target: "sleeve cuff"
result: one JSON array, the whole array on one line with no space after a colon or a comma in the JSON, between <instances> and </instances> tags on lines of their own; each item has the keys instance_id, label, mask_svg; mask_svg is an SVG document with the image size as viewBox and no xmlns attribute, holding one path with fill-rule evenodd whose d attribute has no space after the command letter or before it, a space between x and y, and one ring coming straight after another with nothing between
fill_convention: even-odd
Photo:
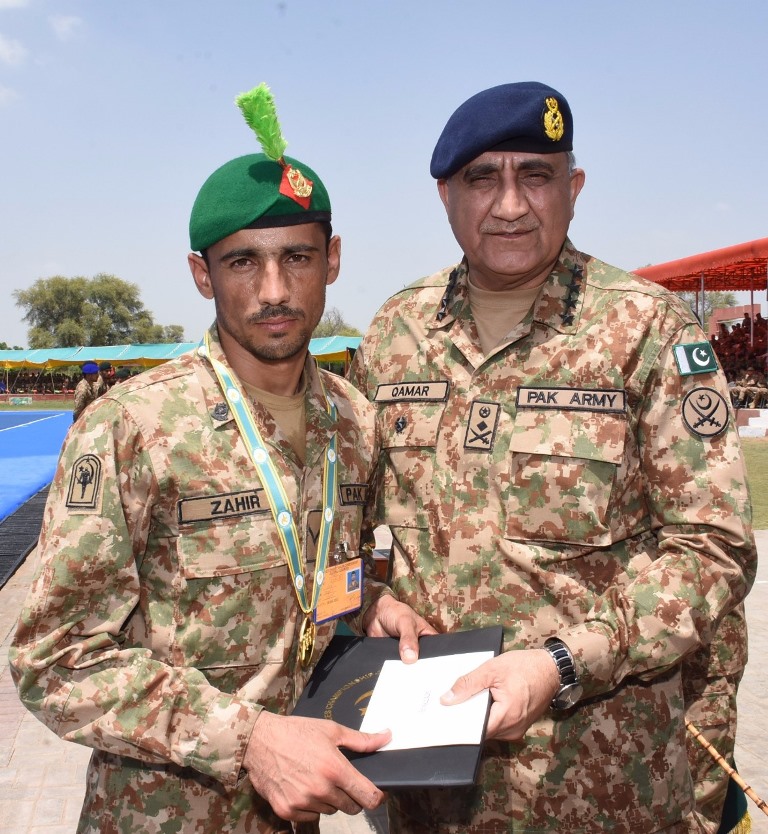
<instances>
[{"instance_id":1,"label":"sleeve cuff","mask_svg":"<svg viewBox=\"0 0 768 834\"><path fill-rule=\"evenodd\" d=\"M256 721L262 709L260 705L245 701L236 697L222 694L211 706L198 736L195 748L188 758L188 765L201 772L216 779L229 788L235 787L240 779L242 764L247 746Z\"/></svg>"},{"instance_id":2,"label":"sleeve cuff","mask_svg":"<svg viewBox=\"0 0 768 834\"><path fill-rule=\"evenodd\" d=\"M610 629L604 624L592 623L588 626L582 625L555 635L567 645L573 656L579 680L584 690L584 697L591 697L612 689L618 682L614 680L616 667L615 648L611 638Z\"/></svg>"}]
</instances>

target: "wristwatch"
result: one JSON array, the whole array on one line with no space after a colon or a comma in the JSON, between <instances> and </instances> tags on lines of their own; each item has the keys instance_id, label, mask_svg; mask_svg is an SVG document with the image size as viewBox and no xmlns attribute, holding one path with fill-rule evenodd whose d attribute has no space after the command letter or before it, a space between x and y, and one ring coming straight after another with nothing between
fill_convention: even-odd
<instances>
[{"instance_id":1,"label":"wristwatch","mask_svg":"<svg viewBox=\"0 0 768 834\"><path fill-rule=\"evenodd\" d=\"M544 648L551 656L556 664L560 680L560 688L555 694L550 704L551 709L558 711L566 710L574 706L582 696L583 688L579 682L572 654L565 643L557 638L551 638L545 641Z\"/></svg>"}]
</instances>

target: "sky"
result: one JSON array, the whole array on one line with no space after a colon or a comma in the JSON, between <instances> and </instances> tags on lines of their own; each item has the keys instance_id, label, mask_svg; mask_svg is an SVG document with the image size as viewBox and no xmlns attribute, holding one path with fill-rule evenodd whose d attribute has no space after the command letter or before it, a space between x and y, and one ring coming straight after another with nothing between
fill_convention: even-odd
<instances>
[{"instance_id":1,"label":"sky","mask_svg":"<svg viewBox=\"0 0 768 834\"><path fill-rule=\"evenodd\" d=\"M332 197L334 230L342 237L342 270L326 301L361 331L391 293L461 258L428 169L433 147L448 117L468 97L485 88L512 81L539 80L556 88L568 99L574 116L574 151L587 176L569 235L579 249L628 270L768 236L768 48L768 4L763 0L646 0L634 3L611 0L473 0L121 0L0 0L0 281L6 300L0 322L0 342L27 347L27 326L10 293L41 278L109 273L140 286L142 300L159 324L184 326L186 341L197 340L214 317L212 304L196 294L187 266L189 209L208 174L231 158L261 150L234 103L236 95L266 81L273 90L289 153L319 173ZM766 308L764 291L754 298Z\"/></svg>"}]
</instances>

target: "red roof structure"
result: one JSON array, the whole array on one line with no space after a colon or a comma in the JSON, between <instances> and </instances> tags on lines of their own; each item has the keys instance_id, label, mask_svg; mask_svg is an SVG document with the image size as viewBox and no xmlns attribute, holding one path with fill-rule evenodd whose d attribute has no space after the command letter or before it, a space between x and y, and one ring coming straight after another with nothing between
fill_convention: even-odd
<instances>
[{"instance_id":1,"label":"red roof structure","mask_svg":"<svg viewBox=\"0 0 768 834\"><path fill-rule=\"evenodd\" d=\"M687 291L762 291L768 287L768 237L668 262L635 269L634 273L661 285L674 292Z\"/></svg>"}]
</instances>

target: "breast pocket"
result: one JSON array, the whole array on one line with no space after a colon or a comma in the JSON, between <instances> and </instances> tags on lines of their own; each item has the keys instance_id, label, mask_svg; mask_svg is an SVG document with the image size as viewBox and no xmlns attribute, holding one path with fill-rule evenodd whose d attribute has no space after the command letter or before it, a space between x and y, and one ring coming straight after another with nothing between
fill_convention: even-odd
<instances>
[{"instance_id":1,"label":"breast pocket","mask_svg":"<svg viewBox=\"0 0 768 834\"><path fill-rule=\"evenodd\" d=\"M181 588L177 608L176 647L187 664L202 668L257 666L269 663L283 663L287 652L285 632L293 594L287 563L271 515L267 513L230 520L183 526L177 544L181 577Z\"/></svg>"},{"instance_id":2,"label":"breast pocket","mask_svg":"<svg viewBox=\"0 0 768 834\"><path fill-rule=\"evenodd\" d=\"M382 481L381 496L383 503L384 523L402 527L427 527L429 514L440 497L441 491L435 466L435 450L445 403L391 403L382 407L379 415L383 452L386 456L386 466Z\"/></svg>"},{"instance_id":3,"label":"breast pocket","mask_svg":"<svg viewBox=\"0 0 768 834\"><path fill-rule=\"evenodd\" d=\"M611 544L610 516L618 469L623 459L627 423L621 415L578 411L557 413L518 409L510 443L510 483L506 506L506 538L600 546Z\"/></svg>"}]
</instances>

